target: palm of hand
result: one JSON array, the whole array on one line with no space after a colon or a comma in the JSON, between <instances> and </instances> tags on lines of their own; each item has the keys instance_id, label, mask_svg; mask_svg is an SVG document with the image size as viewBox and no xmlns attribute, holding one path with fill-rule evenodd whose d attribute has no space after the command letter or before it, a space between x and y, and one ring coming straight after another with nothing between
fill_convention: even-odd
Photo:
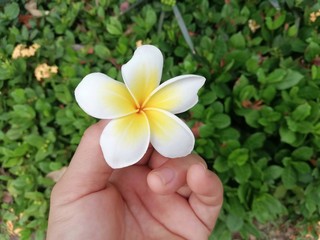
<instances>
[{"instance_id":1,"label":"palm of hand","mask_svg":"<svg viewBox=\"0 0 320 240\"><path fill-rule=\"evenodd\" d=\"M200 236L207 236L210 232L208 228L203 224L195 214L189 204L187 199L176 192L169 194L159 194L152 191L147 183L147 175L151 170L145 166L137 166L124 170L115 174L111 181L117 189L123 200L124 216L126 232L130 234L124 238L127 239L184 239L181 237L196 235L200 239L206 239ZM132 237L132 233L139 234L141 236Z\"/></svg>"},{"instance_id":2,"label":"palm of hand","mask_svg":"<svg viewBox=\"0 0 320 240\"><path fill-rule=\"evenodd\" d=\"M104 125L101 121L87 130L66 172L53 189L51 196L51 202L48 226L47 240L59 239L64 240L84 239L97 240L108 239L112 240L175 239L194 239L198 240L207 239L219 214L223 199L223 191L221 182L215 174L204 167L204 160L195 155L190 155L183 158L169 160L150 150L137 165L121 169L114 170L107 166L104 160L97 140L100 135ZM168 179L168 169L172 174Z\"/></svg>"},{"instance_id":3,"label":"palm of hand","mask_svg":"<svg viewBox=\"0 0 320 240\"><path fill-rule=\"evenodd\" d=\"M186 236L198 236L194 239L206 239L210 231L195 214L189 204L187 199L177 193L168 194L164 195L153 192L149 187L146 180L150 169L146 166L135 166L120 170L115 171L111 177L110 183L106 188L81 198L72 203L67 207L76 208L70 212L80 214L69 218L75 222L70 221L67 225L74 226L79 226L80 230L76 231L77 235L74 239L173 239L191 239Z\"/></svg>"}]
</instances>

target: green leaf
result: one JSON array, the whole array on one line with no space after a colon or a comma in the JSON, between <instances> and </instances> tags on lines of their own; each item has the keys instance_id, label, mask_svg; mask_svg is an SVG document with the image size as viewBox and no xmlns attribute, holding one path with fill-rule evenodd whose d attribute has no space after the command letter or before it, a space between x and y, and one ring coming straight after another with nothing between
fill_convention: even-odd
<instances>
[{"instance_id":1,"label":"green leaf","mask_svg":"<svg viewBox=\"0 0 320 240\"><path fill-rule=\"evenodd\" d=\"M97 12L97 16L102 19L105 19L105 11L103 7L99 6L98 5Z\"/></svg>"},{"instance_id":2,"label":"green leaf","mask_svg":"<svg viewBox=\"0 0 320 240\"><path fill-rule=\"evenodd\" d=\"M26 98L24 89L18 88L14 90L9 94L12 96L12 97L15 103L21 104L25 103L27 99Z\"/></svg>"},{"instance_id":3,"label":"green leaf","mask_svg":"<svg viewBox=\"0 0 320 240\"><path fill-rule=\"evenodd\" d=\"M231 195L229 199L228 200L230 209L232 214L237 216L241 218L246 218L247 216L247 211L244 205L240 203L239 199L234 194L232 197Z\"/></svg>"},{"instance_id":4,"label":"green leaf","mask_svg":"<svg viewBox=\"0 0 320 240\"><path fill-rule=\"evenodd\" d=\"M5 5L4 10L4 12L6 16L8 19L12 20L17 18L20 12L19 5L15 2L13 2L13 3Z\"/></svg>"},{"instance_id":5,"label":"green leaf","mask_svg":"<svg viewBox=\"0 0 320 240\"><path fill-rule=\"evenodd\" d=\"M295 133L288 129L288 127L284 125L283 124L280 128L279 134L280 132L281 141L289 144L293 144L296 141L297 137Z\"/></svg>"},{"instance_id":6,"label":"green leaf","mask_svg":"<svg viewBox=\"0 0 320 240\"><path fill-rule=\"evenodd\" d=\"M204 110L205 110L204 106L200 104L196 104L193 108L190 109L190 111L195 119L201 119L204 114Z\"/></svg>"},{"instance_id":7,"label":"green leaf","mask_svg":"<svg viewBox=\"0 0 320 240\"><path fill-rule=\"evenodd\" d=\"M282 81L285 77L287 73L287 71L283 69L275 69L274 71L269 74L265 80L265 83L271 84L272 83L278 83Z\"/></svg>"},{"instance_id":8,"label":"green leaf","mask_svg":"<svg viewBox=\"0 0 320 240\"><path fill-rule=\"evenodd\" d=\"M253 56L249 59L246 62L246 66L247 70L251 73L256 73L260 65L259 63L260 59L259 56L255 55Z\"/></svg>"},{"instance_id":9,"label":"green leaf","mask_svg":"<svg viewBox=\"0 0 320 240\"><path fill-rule=\"evenodd\" d=\"M231 120L229 116L225 114L217 114L212 117L211 122L212 123L214 127L221 129L228 127L231 123Z\"/></svg>"},{"instance_id":10,"label":"green leaf","mask_svg":"<svg viewBox=\"0 0 320 240\"><path fill-rule=\"evenodd\" d=\"M42 116L49 119L52 119L53 116L52 115L51 108L52 110L52 105L50 105L50 102L44 99L39 99L36 101L35 108L39 113Z\"/></svg>"},{"instance_id":11,"label":"green leaf","mask_svg":"<svg viewBox=\"0 0 320 240\"><path fill-rule=\"evenodd\" d=\"M239 199L242 204L246 203L249 197L249 191L250 187L248 183L243 183L245 184L240 184L240 185L237 190L237 195Z\"/></svg>"},{"instance_id":12,"label":"green leaf","mask_svg":"<svg viewBox=\"0 0 320 240\"><path fill-rule=\"evenodd\" d=\"M31 145L32 146L39 148L45 143L44 138L38 135L34 134L31 134L29 135L24 138L25 142Z\"/></svg>"},{"instance_id":13,"label":"green leaf","mask_svg":"<svg viewBox=\"0 0 320 240\"><path fill-rule=\"evenodd\" d=\"M13 154L13 156L18 157L24 157L27 153L30 150L28 145L26 144L21 144L20 146L20 144L14 149Z\"/></svg>"},{"instance_id":14,"label":"green leaf","mask_svg":"<svg viewBox=\"0 0 320 240\"><path fill-rule=\"evenodd\" d=\"M250 126L254 128L260 127L259 126L258 121L260 117L260 115L259 111L255 110L248 110L248 112L244 115L246 123Z\"/></svg>"},{"instance_id":15,"label":"green leaf","mask_svg":"<svg viewBox=\"0 0 320 240\"><path fill-rule=\"evenodd\" d=\"M304 77L302 74L296 71L289 69L288 68L286 76L282 79L282 81L276 84L275 87L279 90L284 90L292 87L298 84Z\"/></svg>"},{"instance_id":16,"label":"green leaf","mask_svg":"<svg viewBox=\"0 0 320 240\"><path fill-rule=\"evenodd\" d=\"M320 67L314 65L313 64L311 68L312 78L314 80L319 80L320 78Z\"/></svg>"},{"instance_id":17,"label":"green leaf","mask_svg":"<svg viewBox=\"0 0 320 240\"><path fill-rule=\"evenodd\" d=\"M230 127L223 129L219 131L219 136L222 142L223 141L234 140L238 140L240 136L240 132L237 130L231 127Z\"/></svg>"},{"instance_id":18,"label":"green leaf","mask_svg":"<svg viewBox=\"0 0 320 240\"><path fill-rule=\"evenodd\" d=\"M37 192L26 192L24 196L25 198L30 199L36 201L38 201L43 200L44 196L43 193Z\"/></svg>"},{"instance_id":19,"label":"green leaf","mask_svg":"<svg viewBox=\"0 0 320 240\"><path fill-rule=\"evenodd\" d=\"M249 150L245 148L238 148L231 152L231 153L228 157L228 163L232 163L230 164L235 165L241 166L245 164L248 161L249 157Z\"/></svg>"},{"instance_id":20,"label":"green leaf","mask_svg":"<svg viewBox=\"0 0 320 240\"><path fill-rule=\"evenodd\" d=\"M231 139L226 141L221 144L219 149L222 155L224 156L228 156L231 152L240 147L240 142L238 140L234 139Z\"/></svg>"},{"instance_id":21,"label":"green leaf","mask_svg":"<svg viewBox=\"0 0 320 240\"><path fill-rule=\"evenodd\" d=\"M202 95L201 100L204 105L208 105L214 102L215 100L216 102L217 97L216 93L214 91L210 91Z\"/></svg>"},{"instance_id":22,"label":"green leaf","mask_svg":"<svg viewBox=\"0 0 320 240\"><path fill-rule=\"evenodd\" d=\"M147 29L150 30L157 21L157 16L154 10L152 9L154 8L148 8L146 12L145 22L147 25Z\"/></svg>"},{"instance_id":23,"label":"green leaf","mask_svg":"<svg viewBox=\"0 0 320 240\"><path fill-rule=\"evenodd\" d=\"M304 55L305 59L309 62L313 61L315 57L316 58L320 53L320 45L318 43L311 41L305 50L305 54Z\"/></svg>"},{"instance_id":24,"label":"green leaf","mask_svg":"<svg viewBox=\"0 0 320 240\"><path fill-rule=\"evenodd\" d=\"M27 41L29 38L29 32L26 26L23 26L21 32L21 36L24 41Z\"/></svg>"},{"instance_id":25,"label":"green leaf","mask_svg":"<svg viewBox=\"0 0 320 240\"><path fill-rule=\"evenodd\" d=\"M35 156L35 161L37 162L43 160L45 160L46 157L52 153L45 148L46 147L41 147L37 152Z\"/></svg>"},{"instance_id":26,"label":"green leaf","mask_svg":"<svg viewBox=\"0 0 320 240\"><path fill-rule=\"evenodd\" d=\"M267 181L278 179L282 174L283 172L283 168L279 166L275 165L271 165L273 166L269 166L265 171L264 169L264 179Z\"/></svg>"},{"instance_id":27,"label":"green leaf","mask_svg":"<svg viewBox=\"0 0 320 240\"><path fill-rule=\"evenodd\" d=\"M14 105L13 110L14 108L13 117L14 118L18 118L26 120L30 120L34 118L36 115L35 111L34 110L31 106L27 105L26 105L16 104L18 105Z\"/></svg>"},{"instance_id":28,"label":"green leaf","mask_svg":"<svg viewBox=\"0 0 320 240\"><path fill-rule=\"evenodd\" d=\"M295 159L300 160L306 161L310 160L313 154L313 148L305 146L301 146L303 147L300 147L296 149L292 152L292 155Z\"/></svg>"},{"instance_id":29,"label":"green leaf","mask_svg":"<svg viewBox=\"0 0 320 240\"><path fill-rule=\"evenodd\" d=\"M115 17L111 17L110 16L109 21L106 26L107 30L110 34L115 35L117 36L122 34L123 32L122 26L120 21Z\"/></svg>"},{"instance_id":30,"label":"green leaf","mask_svg":"<svg viewBox=\"0 0 320 240\"><path fill-rule=\"evenodd\" d=\"M56 98L63 103L66 104L72 101L73 101L73 97L70 92L67 85L63 84L59 84L59 85L54 86L55 94L56 94Z\"/></svg>"},{"instance_id":31,"label":"green leaf","mask_svg":"<svg viewBox=\"0 0 320 240\"><path fill-rule=\"evenodd\" d=\"M251 85L246 85L248 86L243 87L240 92L239 97L240 100L243 101L253 98L255 98L257 95L257 88L256 90L255 86Z\"/></svg>"},{"instance_id":32,"label":"green leaf","mask_svg":"<svg viewBox=\"0 0 320 240\"><path fill-rule=\"evenodd\" d=\"M203 138L212 136L213 131L214 127L212 124L207 124L200 126L199 131L200 136L203 137Z\"/></svg>"},{"instance_id":33,"label":"green leaf","mask_svg":"<svg viewBox=\"0 0 320 240\"><path fill-rule=\"evenodd\" d=\"M213 167L216 171L221 173L224 172L228 171L229 169L228 162L227 164L227 159L224 158L220 156L219 156L215 159Z\"/></svg>"},{"instance_id":34,"label":"green leaf","mask_svg":"<svg viewBox=\"0 0 320 240\"><path fill-rule=\"evenodd\" d=\"M231 213L227 216L226 223L227 226L231 232L236 232L240 230L243 226L244 223L242 218L239 217Z\"/></svg>"},{"instance_id":35,"label":"green leaf","mask_svg":"<svg viewBox=\"0 0 320 240\"><path fill-rule=\"evenodd\" d=\"M94 46L94 51L96 55L100 58L105 60L109 58L111 55L110 50L105 46L101 44L98 44Z\"/></svg>"},{"instance_id":36,"label":"green leaf","mask_svg":"<svg viewBox=\"0 0 320 240\"><path fill-rule=\"evenodd\" d=\"M302 104L296 107L296 109L292 112L292 116L293 120L298 121L304 120L306 118L310 115L311 111L311 106L307 103L303 103L305 104Z\"/></svg>"},{"instance_id":37,"label":"green leaf","mask_svg":"<svg viewBox=\"0 0 320 240\"><path fill-rule=\"evenodd\" d=\"M291 37L296 37L298 33L298 29L297 26L293 25L294 26L289 27L288 32L288 36Z\"/></svg>"},{"instance_id":38,"label":"green leaf","mask_svg":"<svg viewBox=\"0 0 320 240\"><path fill-rule=\"evenodd\" d=\"M230 41L231 45L235 48L240 49L244 49L246 46L246 42L244 37L241 32L239 32L231 36Z\"/></svg>"},{"instance_id":39,"label":"green leaf","mask_svg":"<svg viewBox=\"0 0 320 240\"><path fill-rule=\"evenodd\" d=\"M277 187L276 188L273 195L277 198L280 199L284 198L286 195L288 191L284 186L285 185L280 185Z\"/></svg>"},{"instance_id":40,"label":"green leaf","mask_svg":"<svg viewBox=\"0 0 320 240\"><path fill-rule=\"evenodd\" d=\"M7 61L3 61L1 58L0 65L0 70L1 74L0 75L0 80L5 80L12 79L15 75L15 69L11 62ZM0 83L1 85L1 81Z\"/></svg>"},{"instance_id":41,"label":"green leaf","mask_svg":"<svg viewBox=\"0 0 320 240\"><path fill-rule=\"evenodd\" d=\"M317 206L319 202L318 195L317 197L314 193L310 193L306 195L305 204L306 207L310 214L310 215L315 214L313 213L317 210Z\"/></svg>"},{"instance_id":42,"label":"green leaf","mask_svg":"<svg viewBox=\"0 0 320 240\"><path fill-rule=\"evenodd\" d=\"M6 136L11 140L16 140L22 136L23 134L22 129L19 127L14 127L10 129L6 132Z\"/></svg>"},{"instance_id":43,"label":"green leaf","mask_svg":"<svg viewBox=\"0 0 320 240\"><path fill-rule=\"evenodd\" d=\"M281 176L282 181L284 185L287 189L293 189L295 187L297 180L297 175L294 169L290 166L289 166L285 168Z\"/></svg>"},{"instance_id":44,"label":"green leaf","mask_svg":"<svg viewBox=\"0 0 320 240\"><path fill-rule=\"evenodd\" d=\"M266 26L267 26L269 30L275 30L277 29L284 24L286 17L286 12L284 11L280 12L277 12L273 19L270 17L269 16L265 18L266 22Z\"/></svg>"},{"instance_id":45,"label":"green leaf","mask_svg":"<svg viewBox=\"0 0 320 240\"><path fill-rule=\"evenodd\" d=\"M258 132L249 136L246 140L244 144L245 147L252 150L262 148L266 139L266 134L262 132Z\"/></svg>"},{"instance_id":46,"label":"green leaf","mask_svg":"<svg viewBox=\"0 0 320 240\"><path fill-rule=\"evenodd\" d=\"M298 122L297 125L297 132L303 134L303 135L306 134L313 132L314 128L314 124L309 121L305 120L305 121Z\"/></svg>"},{"instance_id":47,"label":"green leaf","mask_svg":"<svg viewBox=\"0 0 320 240\"><path fill-rule=\"evenodd\" d=\"M5 168L12 168L12 167L21 165L23 162L23 158L19 157L15 157L17 158L13 158L7 159L3 161L3 165L1 165Z\"/></svg>"},{"instance_id":48,"label":"green leaf","mask_svg":"<svg viewBox=\"0 0 320 240\"><path fill-rule=\"evenodd\" d=\"M222 59L227 52L228 51L228 47L226 42L224 38L223 37L219 35L215 40L214 43L215 48L214 48L213 52L215 59L213 60L220 61Z\"/></svg>"},{"instance_id":49,"label":"green leaf","mask_svg":"<svg viewBox=\"0 0 320 240\"><path fill-rule=\"evenodd\" d=\"M292 162L291 164L298 173L306 174L310 172L311 172L311 170L309 164L305 162Z\"/></svg>"},{"instance_id":50,"label":"green leaf","mask_svg":"<svg viewBox=\"0 0 320 240\"><path fill-rule=\"evenodd\" d=\"M233 168L235 175L235 179L239 184L248 182L249 179L252 173L251 167L250 164L246 163L244 165L238 166Z\"/></svg>"},{"instance_id":51,"label":"green leaf","mask_svg":"<svg viewBox=\"0 0 320 240\"><path fill-rule=\"evenodd\" d=\"M304 53L307 45L302 39L298 38L291 38L290 41L292 51L300 53Z\"/></svg>"},{"instance_id":52,"label":"green leaf","mask_svg":"<svg viewBox=\"0 0 320 240\"><path fill-rule=\"evenodd\" d=\"M252 208L254 216L262 223L273 220L279 215L282 213L284 213L284 209L280 201L275 198L271 195L267 193L264 193L254 199L253 201Z\"/></svg>"}]
</instances>

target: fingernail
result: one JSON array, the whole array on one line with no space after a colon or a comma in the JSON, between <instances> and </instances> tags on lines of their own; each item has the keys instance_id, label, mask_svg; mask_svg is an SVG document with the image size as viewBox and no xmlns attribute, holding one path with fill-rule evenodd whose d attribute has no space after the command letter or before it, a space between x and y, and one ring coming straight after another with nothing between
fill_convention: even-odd
<instances>
[{"instance_id":1,"label":"fingernail","mask_svg":"<svg viewBox=\"0 0 320 240\"><path fill-rule=\"evenodd\" d=\"M199 164L202 168L204 172L207 172L207 166L203 164L199 163Z\"/></svg>"},{"instance_id":2,"label":"fingernail","mask_svg":"<svg viewBox=\"0 0 320 240\"><path fill-rule=\"evenodd\" d=\"M206 174L207 172L207 167L203 164L199 163L195 165L198 166L199 170L203 172L203 174Z\"/></svg>"},{"instance_id":3,"label":"fingernail","mask_svg":"<svg viewBox=\"0 0 320 240\"><path fill-rule=\"evenodd\" d=\"M166 185L173 180L173 179L175 175L175 171L174 173L173 169L169 168L165 168L158 170L154 173L158 175L164 185Z\"/></svg>"}]
</instances>

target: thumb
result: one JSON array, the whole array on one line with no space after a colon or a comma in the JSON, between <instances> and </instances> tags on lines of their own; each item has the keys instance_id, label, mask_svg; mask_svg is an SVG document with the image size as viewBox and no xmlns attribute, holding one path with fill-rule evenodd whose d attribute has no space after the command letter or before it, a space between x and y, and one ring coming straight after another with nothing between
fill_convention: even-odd
<instances>
[{"instance_id":1,"label":"thumb","mask_svg":"<svg viewBox=\"0 0 320 240\"><path fill-rule=\"evenodd\" d=\"M104 120L93 125L86 130L68 168L62 177L55 186L52 192L52 199L58 199L59 203L64 204L74 201L88 194L99 191L107 187L108 180L113 170L111 167L109 167L104 159L100 146L99 140L103 129L107 125L108 121Z\"/></svg>"},{"instance_id":2,"label":"thumb","mask_svg":"<svg viewBox=\"0 0 320 240\"><path fill-rule=\"evenodd\" d=\"M188 155L184 157L171 159L166 158L155 152L152 156L150 160L149 164L153 170L148 174L147 181L149 186L151 190L159 194L169 194L179 191L177 192L183 195L187 195L191 193L188 188L186 179L189 168L193 165L201 165L206 168L206 164L204 160L200 156L193 154Z\"/></svg>"}]
</instances>

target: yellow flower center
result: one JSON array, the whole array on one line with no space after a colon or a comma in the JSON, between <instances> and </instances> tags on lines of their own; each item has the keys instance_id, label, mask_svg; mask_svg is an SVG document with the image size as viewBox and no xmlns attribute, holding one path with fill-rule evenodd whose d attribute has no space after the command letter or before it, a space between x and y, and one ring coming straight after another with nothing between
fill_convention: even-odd
<instances>
[{"instance_id":1,"label":"yellow flower center","mask_svg":"<svg viewBox=\"0 0 320 240\"><path fill-rule=\"evenodd\" d=\"M138 108L137 106L137 112L138 114L142 112L143 112L143 108L139 106Z\"/></svg>"}]
</instances>

